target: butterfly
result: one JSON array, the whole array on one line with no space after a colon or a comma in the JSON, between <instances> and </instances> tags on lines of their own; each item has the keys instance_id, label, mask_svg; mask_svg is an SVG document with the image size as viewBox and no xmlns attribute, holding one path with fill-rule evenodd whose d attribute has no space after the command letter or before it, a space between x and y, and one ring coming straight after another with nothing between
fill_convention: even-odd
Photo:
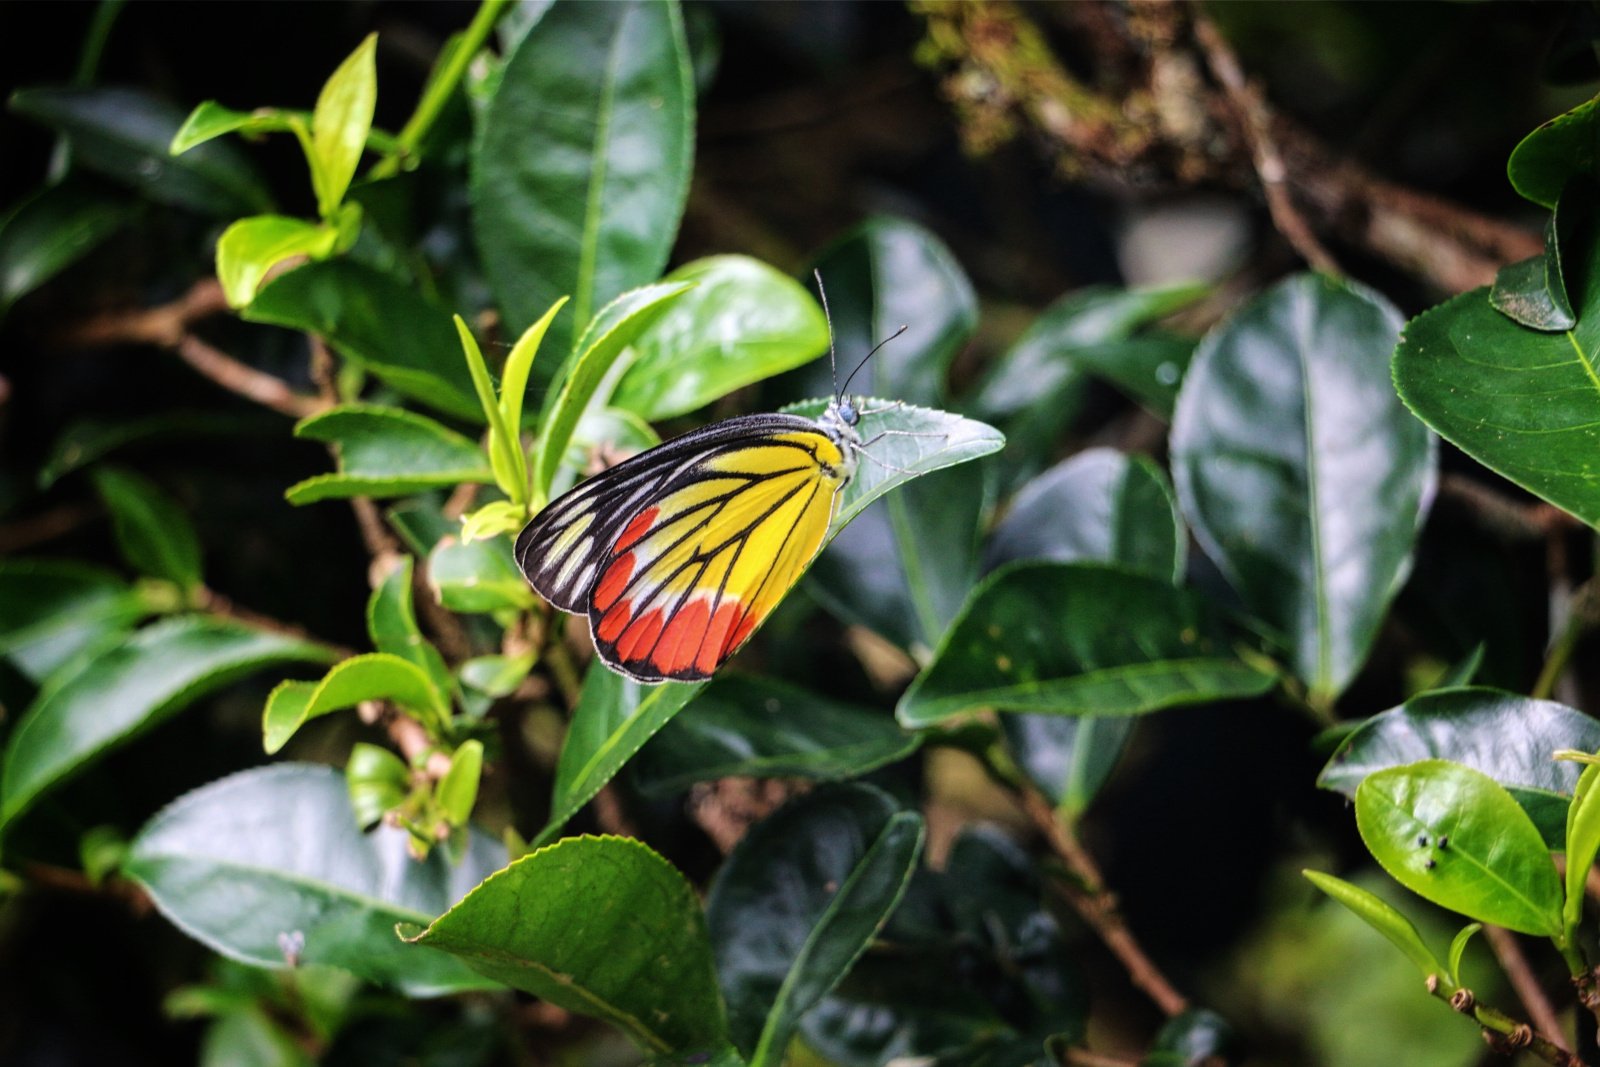
<instances>
[{"instance_id":1,"label":"butterfly","mask_svg":"<svg viewBox=\"0 0 1600 1067\"><path fill-rule=\"evenodd\" d=\"M587 616L596 652L609 667L642 683L704 680L741 647L797 581L822 547L845 488L867 446L857 429L862 412L846 394L851 378L883 344L906 331L904 326L870 351L816 419L785 413L753 414L726 419L683 434L601 472L549 503L522 531L515 544L516 562L533 589L560 610Z\"/></svg>"}]
</instances>

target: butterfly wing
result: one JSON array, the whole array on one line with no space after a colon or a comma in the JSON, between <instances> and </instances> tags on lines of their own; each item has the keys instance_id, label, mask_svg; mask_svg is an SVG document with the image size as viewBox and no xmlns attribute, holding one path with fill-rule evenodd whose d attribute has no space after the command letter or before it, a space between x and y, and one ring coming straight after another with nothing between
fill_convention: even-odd
<instances>
[{"instance_id":1,"label":"butterfly wing","mask_svg":"<svg viewBox=\"0 0 1600 1067\"><path fill-rule=\"evenodd\" d=\"M744 642L794 583L820 548L854 458L811 420L788 415L758 415L728 420L681 437L622 463L561 497L537 516L519 537L515 556L534 588L563 610L587 612L598 652L609 665L642 681L705 679Z\"/></svg>"}]
</instances>

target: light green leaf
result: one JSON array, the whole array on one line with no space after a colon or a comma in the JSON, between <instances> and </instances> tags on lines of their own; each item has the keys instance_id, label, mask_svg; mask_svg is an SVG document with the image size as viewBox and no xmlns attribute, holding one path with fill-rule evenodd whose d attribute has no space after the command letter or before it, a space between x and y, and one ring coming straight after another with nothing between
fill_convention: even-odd
<instances>
[{"instance_id":1,"label":"light green leaf","mask_svg":"<svg viewBox=\"0 0 1600 1067\"><path fill-rule=\"evenodd\" d=\"M398 656L411 662L426 673L436 691L447 695L451 689L451 678L448 668L438 650L424 638L417 623L413 601L413 559L405 555L401 561L374 590L367 604L367 625L370 638L377 651Z\"/></svg>"},{"instance_id":2,"label":"light green leaf","mask_svg":"<svg viewBox=\"0 0 1600 1067\"><path fill-rule=\"evenodd\" d=\"M493 698L508 696L517 689L530 672L534 662L534 654L530 652L516 656L494 655L479 656L465 661L458 667L458 676L462 685Z\"/></svg>"},{"instance_id":3,"label":"light green leaf","mask_svg":"<svg viewBox=\"0 0 1600 1067\"><path fill-rule=\"evenodd\" d=\"M527 507L508 501L494 501L463 517L460 535L462 543L494 538L519 529L528 521Z\"/></svg>"},{"instance_id":4,"label":"light green leaf","mask_svg":"<svg viewBox=\"0 0 1600 1067\"><path fill-rule=\"evenodd\" d=\"M489 484L494 478L478 445L429 418L403 409L366 404L346 404L308 417L295 426L295 436L337 445L339 473L314 476L294 485L284 494L291 503L301 505L325 499L358 496L387 497L416 493L429 488L455 486L462 483Z\"/></svg>"},{"instance_id":5,"label":"light green leaf","mask_svg":"<svg viewBox=\"0 0 1600 1067\"><path fill-rule=\"evenodd\" d=\"M454 537L446 537L436 544L428 558L428 577L441 605L452 611L467 613L487 613L509 608L519 610L535 606L537 599L518 569L513 557L510 541L504 538L463 542Z\"/></svg>"},{"instance_id":6,"label":"light green leaf","mask_svg":"<svg viewBox=\"0 0 1600 1067\"><path fill-rule=\"evenodd\" d=\"M453 319L480 407L490 428L489 458L495 481L503 492L514 501L526 499L526 462L521 450L520 434L507 424L502 406L496 394L480 349L468 326L457 314Z\"/></svg>"},{"instance_id":7,"label":"light green leaf","mask_svg":"<svg viewBox=\"0 0 1600 1067\"><path fill-rule=\"evenodd\" d=\"M1302 870L1302 874L1323 892L1344 906L1389 940L1418 967L1424 977L1434 976L1454 981L1454 952L1452 952L1452 966L1448 971L1422 940L1415 927L1404 915L1373 893L1330 875L1312 870Z\"/></svg>"},{"instance_id":8,"label":"light green leaf","mask_svg":"<svg viewBox=\"0 0 1600 1067\"><path fill-rule=\"evenodd\" d=\"M281 262L300 256L322 260L332 253L338 238L338 232L327 225L279 215L258 215L237 220L226 229L218 240L216 252L216 271L229 305L236 308L249 305L268 273Z\"/></svg>"},{"instance_id":9,"label":"light green leaf","mask_svg":"<svg viewBox=\"0 0 1600 1067\"><path fill-rule=\"evenodd\" d=\"M403 760L388 749L358 741L352 747L345 771L348 798L358 825L364 830L379 822L386 812L404 802L411 785L411 772Z\"/></svg>"},{"instance_id":10,"label":"light green leaf","mask_svg":"<svg viewBox=\"0 0 1600 1067\"><path fill-rule=\"evenodd\" d=\"M465 826L476 802L483 762L483 744L477 740L468 740L459 745L452 756L449 768L439 782L436 791L437 800L448 822L454 826Z\"/></svg>"},{"instance_id":11,"label":"light green leaf","mask_svg":"<svg viewBox=\"0 0 1600 1067\"><path fill-rule=\"evenodd\" d=\"M1565 904L1563 910L1563 921L1569 937L1582 918L1587 877L1594 864L1596 853L1600 851L1600 789L1595 788L1600 781L1600 764L1589 764L1584 769L1574 790L1566 830Z\"/></svg>"},{"instance_id":12,"label":"light green leaf","mask_svg":"<svg viewBox=\"0 0 1600 1067\"><path fill-rule=\"evenodd\" d=\"M1452 940L1448 954L1449 976L1455 984L1460 985L1461 981L1460 968L1462 959L1468 944L1474 935L1482 929L1483 923L1471 923L1462 928Z\"/></svg>"},{"instance_id":13,"label":"light green leaf","mask_svg":"<svg viewBox=\"0 0 1600 1067\"><path fill-rule=\"evenodd\" d=\"M422 716L436 728L449 716L449 705L422 669L410 661L388 653L371 653L351 657L338 664L318 683L286 681L272 691L263 713L264 750L270 754L278 752L306 721L369 700L392 700Z\"/></svg>"},{"instance_id":14,"label":"light green leaf","mask_svg":"<svg viewBox=\"0 0 1600 1067\"><path fill-rule=\"evenodd\" d=\"M320 215L330 218L341 202L358 166L372 122L377 93L375 62L376 34L369 34L332 74L320 92L311 120L311 143L314 150L309 159Z\"/></svg>"}]
</instances>

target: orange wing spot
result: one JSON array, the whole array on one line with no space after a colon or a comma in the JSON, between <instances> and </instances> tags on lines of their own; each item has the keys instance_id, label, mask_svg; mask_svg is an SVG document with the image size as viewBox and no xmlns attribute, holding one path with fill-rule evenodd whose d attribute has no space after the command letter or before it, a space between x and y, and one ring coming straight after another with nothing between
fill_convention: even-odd
<instances>
[{"instance_id":1,"label":"orange wing spot","mask_svg":"<svg viewBox=\"0 0 1600 1067\"><path fill-rule=\"evenodd\" d=\"M623 633L616 645L616 655L623 661L643 659L643 655L655 642L656 637L660 634L666 621L663 612L659 609L653 609L632 622Z\"/></svg>"},{"instance_id":2,"label":"orange wing spot","mask_svg":"<svg viewBox=\"0 0 1600 1067\"><path fill-rule=\"evenodd\" d=\"M595 631L596 635L601 639L607 641L614 641L625 629L632 615L632 606L631 601L624 601L604 613Z\"/></svg>"},{"instance_id":3,"label":"orange wing spot","mask_svg":"<svg viewBox=\"0 0 1600 1067\"><path fill-rule=\"evenodd\" d=\"M709 674L715 669L730 650L728 640L731 630L737 623L741 610L739 600L729 599L722 603L712 617L703 643L695 660L695 666L698 671Z\"/></svg>"},{"instance_id":4,"label":"orange wing spot","mask_svg":"<svg viewBox=\"0 0 1600 1067\"><path fill-rule=\"evenodd\" d=\"M651 506L643 510L631 520L618 539L613 550L618 553L624 552L649 532L659 512L659 508Z\"/></svg>"},{"instance_id":5,"label":"orange wing spot","mask_svg":"<svg viewBox=\"0 0 1600 1067\"><path fill-rule=\"evenodd\" d=\"M728 638L726 651L730 652L739 647L745 642L763 618L752 610L746 610L741 616L737 625Z\"/></svg>"},{"instance_id":6,"label":"orange wing spot","mask_svg":"<svg viewBox=\"0 0 1600 1067\"><path fill-rule=\"evenodd\" d=\"M604 612L613 605L626 587L634 569L634 558L630 552L616 558L607 568L595 590L593 597L595 607Z\"/></svg>"},{"instance_id":7,"label":"orange wing spot","mask_svg":"<svg viewBox=\"0 0 1600 1067\"><path fill-rule=\"evenodd\" d=\"M710 614L706 601L702 598L695 598L678 611L669 622L655 652L652 662L664 674L670 676L681 674L694 666L696 658L704 642Z\"/></svg>"}]
</instances>

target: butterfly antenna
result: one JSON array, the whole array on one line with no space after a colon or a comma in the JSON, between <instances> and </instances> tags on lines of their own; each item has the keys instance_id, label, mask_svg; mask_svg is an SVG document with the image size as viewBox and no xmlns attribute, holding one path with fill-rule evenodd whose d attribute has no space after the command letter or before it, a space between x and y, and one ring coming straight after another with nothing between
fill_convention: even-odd
<instances>
[{"instance_id":1,"label":"butterfly antenna","mask_svg":"<svg viewBox=\"0 0 1600 1067\"><path fill-rule=\"evenodd\" d=\"M905 333L908 329L908 325L903 324L895 332L876 344L852 371L845 381L844 387L837 393L841 398L847 390L854 377L866 364L876 352L893 340Z\"/></svg>"},{"instance_id":2,"label":"butterfly antenna","mask_svg":"<svg viewBox=\"0 0 1600 1067\"><path fill-rule=\"evenodd\" d=\"M824 311L828 329L830 356L830 370L836 398L842 398L838 385L834 334L825 289L819 269L814 268L814 275Z\"/></svg>"}]
</instances>

